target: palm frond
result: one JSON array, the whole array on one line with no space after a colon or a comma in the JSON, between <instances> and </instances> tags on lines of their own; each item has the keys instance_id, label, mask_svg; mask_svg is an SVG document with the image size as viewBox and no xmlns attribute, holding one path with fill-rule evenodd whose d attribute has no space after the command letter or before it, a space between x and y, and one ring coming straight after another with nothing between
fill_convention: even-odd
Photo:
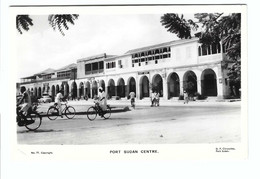
<instances>
[{"instance_id":1,"label":"palm frond","mask_svg":"<svg viewBox=\"0 0 260 179\"><path fill-rule=\"evenodd\" d=\"M64 29L67 30L69 29L68 23L72 24L73 25L75 24L74 20L78 19L78 16L80 15L74 14L62 14L56 15L58 14L51 14L53 15L49 15L48 19L49 23L53 29L55 31L58 27L59 32L64 36L65 36Z\"/></svg>"},{"instance_id":2,"label":"palm frond","mask_svg":"<svg viewBox=\"0 0 260 179\"><path fill-rule=\"evenodd\" d=\"M23 33L22 30L28 31L29 30L29 26L33 26L33 20L28 16L30 15L17 15L16 18L16 27L19 33L21 34Z\"/></svg>"}]
</instances>

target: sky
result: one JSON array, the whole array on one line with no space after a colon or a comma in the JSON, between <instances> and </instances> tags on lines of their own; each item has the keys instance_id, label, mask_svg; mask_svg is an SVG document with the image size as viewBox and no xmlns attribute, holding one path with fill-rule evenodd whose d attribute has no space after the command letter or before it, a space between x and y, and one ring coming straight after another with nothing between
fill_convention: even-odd
<instances>
[{"instance_id":1,"label":"sky","mask_svg":"<svg viewBox=\"0 0 260 179\"><path fill-rule=\"evenodd\" d=\"M65 36L62 36L58 30L54 31L48 23L48 15L29 16L33 19L33 26L31 26L29 31L23 31L23 34L16 33L17 55L17 64L19 68L17 72L17 82L20 78L30 76L49 68L58 69L69 64L74 63L79 59L103 53L110 55L120 55L125 53L129 50L133 49L166 42L178 39L175 34L168 32L166 28L160 24L160 19L163 14L152 14L106 15L79 15L79 19L75 20L75 25L69 24L69 30L65 31Z\"/></svg>"}]
</instances>

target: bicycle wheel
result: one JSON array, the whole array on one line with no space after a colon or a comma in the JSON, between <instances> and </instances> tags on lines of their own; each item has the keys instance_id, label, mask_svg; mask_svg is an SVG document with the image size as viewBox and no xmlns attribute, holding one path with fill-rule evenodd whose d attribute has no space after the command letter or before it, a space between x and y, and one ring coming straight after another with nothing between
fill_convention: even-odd
<instances>
[{"instance_id":1,"label":"bicycle wheel","mask_svg":"<svg viewBox=\"0 0 260 179\"><path fill-rule=\"evenodd\" d=\"M69 119L75 118L74 117L76 113L76 112L74 108L75 107L70 106L69 105L65 111L65 116Z\"/></svg>"},{"instance_id":2,"label":"bicycle wheel","mask_svg":"<svg viewBox=\"0 0 260 179\"><path fill-rule=\"evenodd\" d=\"M27 118L27 119L35 121L32 123L24 126L28 129L28 130L33 131L37 130L41 125L42 119L42 117L36 112L32 112Z\"/></svg>"},{"instance_id":3,"label":"bicycle wheel","mask_svg":"<svg viewBox=\"0 0 260 179\"><path fill-rule=\"evenodd\" d=\"M105 111L103 116L104 116L105 119L108 119L111 115L111 110L110 106L107 105L107 107L106 111Z\"/></svg>"},{"instance_id":4,"label":"bicycle wheel","mask_svg":"<svg viewBox=\"0 0 260 179\"><path fill-rule=\"evenodd\" d=\"M58 115L59 117L59 112L57 108L53 106L52 106L48 109L47 113L47 117L51 120L53 120L57 119Z\"/></svg>"},{"instance_id":5,"label":"bicycle wheel","mask_svg":"<svg viewBox=\"0 0 260 179\"><path fill-rule=\"evenodd\" d=\"M89 107L87 111L87 116L90 121L96 120L95 119L97 115L97 112L95 108L92 106L93 107Z\"/></svg>"}]
</instances>

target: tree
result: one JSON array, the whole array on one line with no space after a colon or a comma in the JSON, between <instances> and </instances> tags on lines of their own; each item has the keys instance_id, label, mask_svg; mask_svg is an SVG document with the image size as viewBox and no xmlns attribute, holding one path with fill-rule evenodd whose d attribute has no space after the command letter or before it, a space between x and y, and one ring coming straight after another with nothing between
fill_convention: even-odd
<instances>
[{"instance_id":1,"label":"tree","mask_svg":"<svg viewBox=\"0 0 260 179\"><path fill-rule=\"evenodd\" d=\"M201 32L196 33L195 36L199 38L199 42L207 46L214 43L216 44L222 41L222 43L226 48L226 54L227 58L224 62L225 67L228 69L228 76L232 86L231 87L235 86L237 92L240 87L241 81L241 13L233 13L228 15L224 15L224 13L196 13L193 17L199 21L195 22L191 19L185 20L182 14L180 18L178 14L164 14L161 18L161 22L163 26L168 29L171 33L175 33L179 38L184 39L191 38L191 30L196 31L200 25L202 29Z\"/></svg>"},{"instance_id":2,"label":"tree","mask_svg":"<svg viewBox=\"0 0 260 179\"><path fill-rule=\"evenodd\" d=\"M28 16L30 15L17 15L16 18L16 27L19 33L22 34L22 29L27 31L29 30L29 26L33 26L33 22L32 22L33 20Z\"/></svg>"},{"instance_id":3,"label":"tree","mask_svg":"<svg viewBox=\"0 0 260 179\"><path fill-rule=\"evenodd\" d=\"M74 21L79 18L77 17L80 15L74 14L63 14L57 15L53 14L48 16L48 20L50 25L52 26L53 30L56 30L58 27L59 32L64 36L65 36L64 29L67 30L69 29L68 23L72 24L73 25L75 24ZM27 31L29 30L29 26L33 26L33 20L28 16L30 15L17 15L16 18L16 27L19 33L21 34L23 33L22 30L26 30Z\"/></svg>"},{"instance_id":4,"label":"tree","mask_svg":"<svg viewBox=\"0 0 260 179\"><path fill-rule=\"evenodd\" d=\"M74 25L74 21L78 18L79 15L75 14L70 14L64 15L65 14L61 15L49 15L48 20L49 20L49 24L51 25L54 30L56 30L57 27L58 29L63 36L65 35L63 31L63 27L66 31L67 30L69 29L68 24L68 23L72 23L70 24Z\"/></svg>"},{"instance_id":5,"label":"tree","mask_svg":"<svg viewBox=\"0 0 260 179\"><path fill-rule=\"evenodd\" d=\"M163 14L165 15L161 17L161 22L163 26L168 29L169 32L177 34L177 37L182 38L180 39L186 38L184 39L191 38L191 29L196 30L197 30L198 26L198 25L191 20L189 19L187 22L183 17L183 15L182 14L180 18L178 14L171 14L167 13L169 14Z\"/></svg>"}]
</instances>

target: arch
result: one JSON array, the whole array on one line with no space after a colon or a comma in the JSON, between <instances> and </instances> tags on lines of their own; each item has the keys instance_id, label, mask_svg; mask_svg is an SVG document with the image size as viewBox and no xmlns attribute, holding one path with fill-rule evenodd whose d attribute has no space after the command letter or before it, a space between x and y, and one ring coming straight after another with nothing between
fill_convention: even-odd
<instances>
[{"instance_id":1,"label":"arch","mask_svg":"<svg viewBox=\"0 0 260 179\"><path fill-rule=\"evenodd\" d=\"M41 87L39 87L38 90L38 97L41 97Z\"/></svg>"},{"instance_id":2,"label":"arch","mask_svg":"<svg viewBox=\"0 0 260 179\"><path fill-rule=\"evenodd\" d=\"M79 85L79 97L80 97L84 96L84 85L82 81Z\"/></svg>"},{"instance_id":3,"label":"arch","mask_svg":"<svg viewBox=\"0 0 260 179\"><path fill-rule=\"evenodd\" d=\"M43 95L46 89L44 85L42 89L42 93Z\"/></svg>"},{"instance_id":4,"label":"arch","mask_svg":"<svg viewBox=\"0 0 260 179\"><path fill-rule=\"evenodd\" d=\"M91 98L90 91L90 83L88 80L85 84L85 95L89 98Z\"/></svg>"},{"instance_id":5,"label":"arch","mask_svg":"<svg viewBox=\"0 0 260 179\"><path fill-rule=\"evenodd\" d=\"M120 78L117 83L117 96L121 97L125 97L125 83L123 78Z\"/></svg>"},{"instance_id":6,"label":"arch","mask_svg":"<svg viewBox=\"0 0 260 179\"><path fill-rule=\"evenodd\" d=\"M219 42L217 45L217 53L221 53L221 46Z\"/></svg>"},{"instance_id":7,"label":"arch","mask_svg":"<svg viewBox=\"0 0 260 179\"><path fill-rule=\"evenodd\" d=\"M64 86L64 96L66 96L66 99L69 95L69 87L68 83L65 83Z\"/></svg>"},{"instance_id":8,"label":"arch","mask_svg":"<svg viewBox=\"0 0 260 179\"><path fill-rule=\"evenodd\" d=\"M185 72L185 73L183 77L183 89L186 90L189 95L195 95L195 94L197 91L197 78L196 74L192 71L189 71Z\"/></svg>"},{"instance_id":9,"label":"arch","mask_svg":"<svg viewBox=\"0 0 260 179\"><path fill-rule=\"evenodd\" d=\"M100 80L99 86L102 87L103 90L106 90L105 85L105 84L104 80Z\"/></svg>"},{"instance_id":10,"label":"arch","mask_svg":"<svg viewBox=\"0 0 260 179\"><path fill-rule=\"evenodd\" d=\"M202 56L209 54L207 52L207 46L205 45L200 46L202 47Z\"/></svg>"},{"instance_id":11,"label":"arch","mask_svg":"<svg viewBox=\"0 0 260 179\"><path fill-rule=\"evenodd\" d=\"M113 79L110 79L108 83L108 93L107 93L109 98L111 98L111 97L116 95L115 92L115 83Z\"/></svg>"},{"instance_id":12,"label":"arch","mask_svg":"<svg viewBox=\"0 0 260 179\"><path fill-rule=\"evenodd\" d=\"M34 96L37 97L37 87L35 87L34 90Z\"/></svg>"},{"instance_id":13,"label":"arch","mask_svg":"<svg viewBox=\"0 0 260 179\"><path fill-rule=\"evenodd\" d=\"M161 76L162 75L157 74L153 76L152 85L152 92L159 92L161 98L163 95L163 80Z\"/></svg>"},{"instance_id":14,"label":"arch","mask_svg":"<svg viewBox=\"0 0 260 179\"><path fill-rule=\"evenodd\" d=\"M60 86L60 91L61 89L64 93L64 85L62 83Z\"/></svg>"},{"instance_id":15,"label":"arch","mask_svg":"<svg viewBox=\"0 0 260 179\"><path fill-rule=\"evenodd\" d=\"M200 57L202 55L201 50L201 46L198 47L198 53Z\"/></svg>"},{"instance_id":16,"label":"arch","mask_svg":"<svg viewBox=\"0 0 260 179\"><path fill-rule=\"evenodd\" d=\"M94 80L92 83L92 98L96 95L98 95L98 86L96 81Z\"/></svg>"},{"instance_id":17,"label":"arch","mask_svg":"<svg viewBox=\"0 0 260 179\"><path fill-rule=\"evenodd\" d=\"M77 98L77 84L74 80L74 82L72 82L71 89L71 96L72 100Z\"/></svg>"},{"instance_id":18,"label":"arch","mask_svg":"<svg viewBox=\"0 0 260 179\"><path fill-rule=\"evenodd\" d=\"M216 54L217 52L217 45L218 44L214 43L210 46L212 46L212 54Z\"/></svg>"},{"instance_id":19,"label":"arch","mask_svg":"<svg viewBox=\"0 0 260 179\"><path fill-rule=\"evenodd\" d=\"M150 95L149 80L147 76L142 76L140 80L140 85L139 83L140 87L140 99L144 98L145 97L149 97Z\"/></svg>"},{"instance_id":20,"label":"arch","mask_svg":"<svg viewBox=\"0 0 260 179\"><path fill-rule=\"evenodd\" d=\"M51 88L51 93L52 101L54 101L55 95L55 86L53 84Z\"/></svg>"},{"instance_id":21,"label":"arch","mask_svg":"<svg viewBox=\"0 0 260 179\"><path fill-rule=\"evenodd\" d=\"M173 97L178 97L180 94L180 81L179 77L177 73L174 72L172 73L168 76L167 82L168 90L168 99L172 98Z\"/></svg>"},{"instance_id":22,"label":"arch","mask_svg":"<svg viewBox=\"0 0 260 179\"><path fill-rule=\"evenodd\" d=\"M207 96L217 96L217 84L216 75L214 71L215 70L210 69L206 69L202 72L201 77L201 89L202 95Z\"/></svg>"},{"instance_id":23,"label":"arch","mask_svg":"<svg viewBox=\"0 0 260 179\"><path fill-rule=\"evenodd\" d=\"M127 96L128 96L130 92L134 92L136 95L136 82L134 78L132 77L131 76L128 80L127 86L126 90L127 88Z\"/></svg>"},{"instance_id":24,"label":"arch","mask_svg":"<svg viewBox=\"0 0 260 179\"><path fill-rule=\"evenodd\" d=\"M56 95L59 91L59 87L60 88L58 84L56 86Z\"/></svg>"}]
</instances>

